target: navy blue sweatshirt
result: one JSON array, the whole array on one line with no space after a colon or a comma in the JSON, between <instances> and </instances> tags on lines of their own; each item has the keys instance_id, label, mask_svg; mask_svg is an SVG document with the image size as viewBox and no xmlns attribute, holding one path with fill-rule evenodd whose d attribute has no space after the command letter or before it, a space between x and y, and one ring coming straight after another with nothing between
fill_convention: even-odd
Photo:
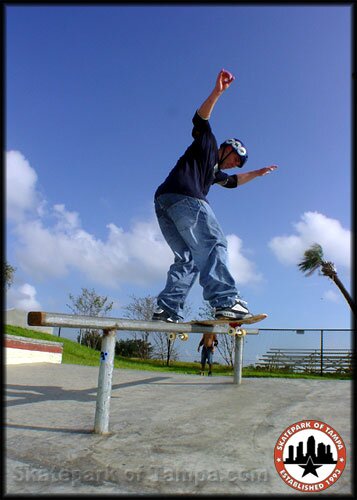
<instances>
[{"instance_id":1,"label":"navy blue sweatshirt","mask_svg":"<svg viewBox=\"0 0 357 500\"><path fill-rule=\"evenodd\" d=\"M218 162L218 145L208 120L202 119L196 111L192 120L193 124L192 136L194 140L177 162L165 180L158 188L155 194L155 198L162 194L171 193L180 194L201 199L207 201L206 197L212 184L218 183L228 188L237 187L237 180L236 175L228 175L219 170L217 166Z\"/></svg>"}]
</instances>

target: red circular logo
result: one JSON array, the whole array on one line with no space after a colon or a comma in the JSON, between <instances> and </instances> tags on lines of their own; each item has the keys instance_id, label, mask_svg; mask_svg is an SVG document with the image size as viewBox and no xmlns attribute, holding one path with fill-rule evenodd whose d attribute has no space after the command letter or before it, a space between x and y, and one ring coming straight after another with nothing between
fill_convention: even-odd
<instances>
[{"instance_id":1,"label":"red circular logo","mask_svg":"<svg viewBox=\"0 0 357 500\"><path fill-rule=\"evenodd\" d=\"M340 477L346 465L346 448L341 437L334 428L323 422L315 420L305 420L293 424L286 428L277 441L274 450L274 461L277 472L284 482L291 487L302 492L317 492L322 491L333 485Z\"/></svg>"}]
</instances>

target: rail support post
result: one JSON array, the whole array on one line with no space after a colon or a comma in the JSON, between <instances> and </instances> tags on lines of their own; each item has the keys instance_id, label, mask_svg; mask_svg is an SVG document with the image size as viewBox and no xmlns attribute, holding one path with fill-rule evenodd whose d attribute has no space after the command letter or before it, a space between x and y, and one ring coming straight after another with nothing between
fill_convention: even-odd
<instances>
[{"instance_id":1,"label":"rail support post","mask_svg":"<svg viewBox=\"0 0 357 500\"><path fill-rule=\"evenodd\" d=\"M234 364L234 376L233 383L237 385L241 384L242 376L243 354L243 350L244 336L242 335L235 335Z\"/></svg>"},{"instance_id":2,"label":"rail support post","mask_svg":"<svg viewBox=\"0 0 357 500\"><path fill-rule=\"evenodd\" d=\"M99 375L98 380L98 386L95 417L94 433L101 434L107 434L109 431L109 419L110 403L112 388L112 381L114 362L116 335L116 330L103 330L103 334L101 346Z\"/></svg>"}]
</instances>

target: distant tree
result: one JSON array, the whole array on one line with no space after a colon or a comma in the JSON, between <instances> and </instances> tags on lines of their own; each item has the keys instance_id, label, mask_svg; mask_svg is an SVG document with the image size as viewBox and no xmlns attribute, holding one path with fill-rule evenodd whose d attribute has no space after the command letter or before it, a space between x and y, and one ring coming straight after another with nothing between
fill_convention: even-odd
<instances>
[{"instance_id":1,"label":"distant tree","mask_svg":"<svg viewBox=\"0 0 357 500\"><path fill-rule=\"evenodd\" d=\"M141 339L122 339L117 341L115 347L115 354L125 357L132 358L140 358L142 352L148 352L151 354L152 349L153 349L151 345L144 346L142 345L144 341Z\"/></svg>"},{"instance_id":2,"label":"distant tree","mask_svg":"<svg viewBox=\"0 0 357 500\"><path fill-rule=\"evenodd\" d=\"M102 335L100 331L101 330L86 329L81 331L77 337L77 341L81 344L96 350L100 351L101 349L101 345Z\"/></svg>"},{"instance_id":3,"label":"distant tree","mask_svg":"<svg viewBox=\"0 0 357 500\"><path fill-rule=\"evenodd\" d=\"M320 274L329 277L336 285L348 303L355 316L356 314L356 306L350 295L342 283L338 276L334 263L329 261L325 261L322 246L316 243L305 251L303 258L298 265L299 269L307 276L311 276L316 271L320 269L321 270Z\"/></svg>"},{"instance_id":4,"label":"distant tree","mask_svg":"<svg viewBox=\"0 0 357 500\"><path fill-rule=\"evenodd\" d=\"M149 295L144 297L137 297L133 294L131 297L131 302L127 306L123 307L124 312L124 316L130 319L147 321L151 320L154 308L155 302L155 298ZM135 341L141 338L142 342L137 344L140 348L138 352L140 359L148 359L152 352L149 348L150 344L149 339L149 334L151 334L151 340L154 334L148 331L139 331L137 332L132 332Z\"/></svg>"},{"instance_id":5,"label":"distant tree","mask_svg":"<svg viewBox=\"0 0 357 500\"><path fill-rule=\"evenodd\" d=\"M178 359L178 351L175 344L175 340L171 341L166 333L147 331L145 332L133 332L134 337L135 339L140 338L144 341L143 348L150 345L149 338L153 343L153 349L150 355L156 359L161 359L168 367L171 360ZM130 304L123 308L127 317L131 319L150 321L154 311L156 303L156 297L151 296L139 297L132 295ZM143 358L147 357L148 353L144 350L141 354L142 359ZM190 308L188 304L185 309L185 314L188 315Z\"/></svg>"},{"instance_id":6,"label":"distant tree","mask_svg":"<svg viewBox=\"0 0 357 500\"><path fill-rule=\"evenodd\" d=\"M234 354L235 344L234 337L227 334L220 334L218 337L218 344L217 349L220 354L227 365L233 367L234 365ZM203 306L199 307L199 317L203 319L214 319L215 315L214 312L214 308L212 308L208 302L204 302Z\"/></svg>"},{"instance_id":7,"label":"distant tree","mask_svg":"<svg viewBox=\"0 0 357 500\"><path fill-rule=\"evenodd\" d=\"M72 302L72 305L67 305L75 314L91 316L96 316L101 317L105 316L111 310L113 306L113 302L107 303L108 298L97 294L94 289L90 290L86 288L82 288L82 294L76 297L69 293L69 297Z\"/></svg>"},{"instance_id":8,"label":"distant tree","mask_svg":"<svg viewBox=\"0 0 357 500\"><path fill-rule=\"evenodd\" d=\"M86 288L82 288L82 292L79 296L75 297L71 294L68 294L72 304L67 304L67 306L74 314L79 315L101 317L106 316L108 312L112 310L113 302L108 302L108 297L101 296L96 293L94 289L89 290ZM100 344L101 334L99 330L95 329L81 329L76 340L80 343L96 349L100 348Z\"/></svg>"},{"instance_id":9,"label":"distant tree","mask_svg":"<svg viewBox=\"0 0 357 500\"><path fill-rule=\"evenodd\" d=\"M6 262L4 264L4 273L5 281L4 283L5 289L9 289L12 285L13 284L14 276L16 270L17 269Z\"/></svg>"}]
</instances>

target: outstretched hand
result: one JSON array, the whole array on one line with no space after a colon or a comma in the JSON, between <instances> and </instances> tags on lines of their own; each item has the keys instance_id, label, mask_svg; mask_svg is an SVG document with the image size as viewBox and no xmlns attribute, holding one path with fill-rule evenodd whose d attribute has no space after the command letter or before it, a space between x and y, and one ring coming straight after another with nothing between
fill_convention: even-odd
<instances>
[{"instance_id":1,"label":"outstretched hand","mask_svg":"<svg viewBox=\"0 0 357 500\"><path fill-rule=\"evenodd\" d=\"M257 174L260 176L266 175L267 174L277 169L279 167L276 165L270 165L272 166L265 167L261 169L257 170Z\"/></svg>"},{"instance_id":2,"label":"outstretched hand","mask_svg":"<svg viewBox=\"0 0 357 500\"><path fill-rule=\"evenodd\" d=\"M232 73L224 69L222 69L217 76L216 85L215 87L217 91L221 93L225 91L231 84L234 80L235 78Z\"/></svg>"},{"instance_id":3,"label":"outstretched hand","mask_svg":"<svg viewBox=\"0 0 357 500\"><path fill-rule=\"evenodd\" d=\"M273 165L259 169L247 172L244 172L236 174L237 176L238 181L238 185L241 185L246 183L260 176L263 176L269 173L270 173L278 168L277 165Z\"/></svg>"}]
</instances>

